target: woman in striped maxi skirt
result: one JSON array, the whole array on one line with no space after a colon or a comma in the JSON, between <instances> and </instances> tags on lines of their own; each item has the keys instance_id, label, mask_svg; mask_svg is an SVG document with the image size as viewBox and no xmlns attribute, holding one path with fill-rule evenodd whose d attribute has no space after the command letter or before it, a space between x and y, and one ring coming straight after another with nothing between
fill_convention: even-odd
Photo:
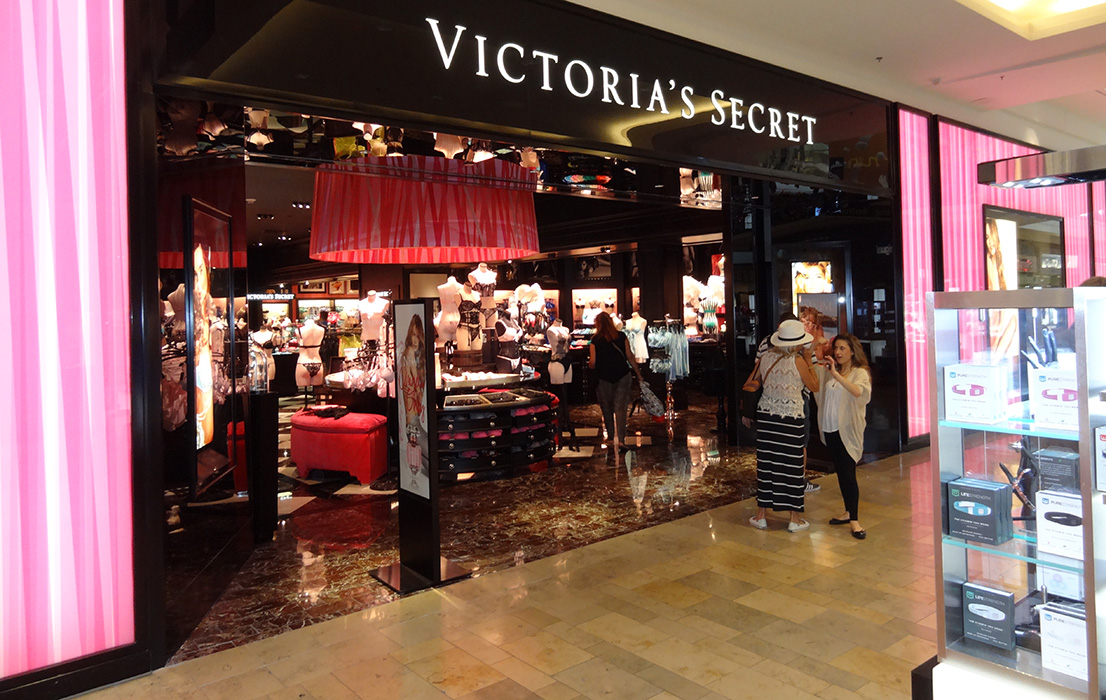
<instances>
[{"instance_id":1,"label":"woman in striped maxi skirt","mask_svg":"<svg viewBox=\"0 0 1106 700\"><path fill-rule=\"evenodd\" d=\"M809 351L802 348L813 339L799 320L785 320L771 337L772 349L760 359L754 371L760 375L763 391L757 410L757 514L750 519L750 524L759 529L767 529L767 509L789 513L788 531L797 532L809 528L809 523L800 517L804 509L804 492L805 488L803 456L806 417L802 392L805 385L812 392L818 392L819 382L813 371Z\"/></svg>"}]
</instances>

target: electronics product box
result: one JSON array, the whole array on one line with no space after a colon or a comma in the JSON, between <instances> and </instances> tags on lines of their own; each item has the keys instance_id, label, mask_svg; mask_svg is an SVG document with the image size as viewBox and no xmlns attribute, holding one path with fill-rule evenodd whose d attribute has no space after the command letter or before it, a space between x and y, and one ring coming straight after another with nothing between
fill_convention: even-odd
<instances>
[{"instance_id":1,"label":"electronics product box","mask_svg":"<svg viewBox=\"0 0 1106 700\"><path fill-rule=\"evenodd\" d=\"M1036 521L1038 550L1083 561L1083 537L1082 504L1080 495L1055 491L1040 490L1036 495Z\"/></svg>"},{"instance_id":2,"label":"electronics product box","mask_svg":"<svg viewBox=\"0 0 1106 700\"><path fill-rule=\"evenodd\" d=\"M971 478L958 478L947 483L948 521L948 535L986 544L1002 544L1013 537L1012 504L1012 486L1008 483L1000 483Z\"/></svg>"},{"instance_id":3,"label":"electronics product box","mask_svg":"<svg viewBox=\"0 0 1106 700\"><path fill-rule=\"evenodd\" d=\"M1050 602L1040 608L1041 660L1043 668L1060 672L1079 679L1088 680L1087 629L1085 618L1085 610L1079 605Z\"/></svg>"},{"instance_id":4,"label":"electronics product box","mask_svg":"<svg viewBox=\"0 0 1106 700\"><path fill-rule=\"evenodd\" d=\"M1004 419L1007 413L1006 390L1003 369L999 366L964 364L945 365L944 372L944 414L946 420L980 423L993 423Z\"/></svg>"},{"instance_id":5,"label":"electronics product box","mask_svg":"<svg viewBox=\"0 0 1106 700\"><path fill-rule=\"evenodd\" d=\"M1084 591L1081 561L1038 551L1037 558L1040 562L1038 566L1038 584L1046 590L1050 597L1056 596L1079 602L1084 601ZM1058 566L1048 566L1053 563Z\"/></svg>"},{"instance_id":6,"label":"electronics product box","mask_svg":"<svg viewBox=\"0 0 1106 700\"><path fill-rule=\"evenodd\" d=\"M963 584L962 596L965 637L1007 650L1015 649L1015 624L1014 620L1015 604L1013 593L971 582Z\"/></svg>"},{"instance_id":7,"label":"electronics product box","mask_svg":"<svg viewBox=\"0 0 1106 700\"><path fill-rule=\"evenodd\" d=\"M1078 452L1062 447L1047 447L1039 450L1033 454L1038 464L1038 488L1042 490L1049 490L1079 493L1079 457Z\"/></svg>"},{"instance_id":8,"label":"electronics product box","mask_svg":"<svg viewBox=\"0 0 1106 700\"><path fill-rule=\"evenodd\" d=\"M1094 457L1096 486L1099 491L1106 491L1106 426L1100 426L1094 429L1094 436L1092 447Z\"/></svg>"},{"instance_id":9,"label":"electronics product box","mask_svg":"<svg viewBox=\"0 0 1106 700\"><path fill-rule=\"evenodd\" d=\"M1063 428L1074 430L1078 428L1079 408L1077 379L1075 370L1069 370L1050 368L1030 368L1028 381L1030 413L1039 426Z\"/></svg>"}]
</instances>

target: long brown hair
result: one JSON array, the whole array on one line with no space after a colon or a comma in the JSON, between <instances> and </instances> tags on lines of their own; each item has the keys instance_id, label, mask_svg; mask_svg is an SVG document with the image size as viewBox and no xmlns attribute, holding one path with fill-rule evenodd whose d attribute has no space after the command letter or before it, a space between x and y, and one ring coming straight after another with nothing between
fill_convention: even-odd
<instances>
[{"instance_id":1,"label":"long brown hair","mask_svg":"<svg viewBox=\"0 0 1106 700\"><path fill-rule=\"evenodd\" d=\"M861 368L867 371L871 376L871 370L870 365L859 339L854 334L843 332L835 336L831 345L831 352L839 340L846 343L852 352L853 357L851 361L851 366Z\"/></svg>"},{"instance_id":2,"label":"long brown hair","mask_svg":"<svg viewBox=\"0 0 1106 700\"><path fill-rule=\"evenodd\" d=\"M613 341L617 338L618 332L610 315L606 312L601 312L596 316L595 321L596 330L595 337L601 338L608 341Z\"/></svg>"}]
</instances>

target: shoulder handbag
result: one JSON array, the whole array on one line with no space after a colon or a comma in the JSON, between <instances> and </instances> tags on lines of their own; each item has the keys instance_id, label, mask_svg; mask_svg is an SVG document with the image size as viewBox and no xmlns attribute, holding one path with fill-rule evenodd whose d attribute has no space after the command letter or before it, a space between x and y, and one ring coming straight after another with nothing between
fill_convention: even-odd
<instances>
[{"instance_id":1,"label":"shoulder handbag","mask_svg":"<svg viewBox=\"0 0 1106 700\"><path fill-rule=\"evenodd\" d=\"M762 379L757 375L761 360L757 360L752 372L742 387L740 407L740 412L743 418L755 419L759 401L763 392ZM775 367L784 357L779 357L771 366L765 374L765 380Z\"/></svg>"}]
</instances>

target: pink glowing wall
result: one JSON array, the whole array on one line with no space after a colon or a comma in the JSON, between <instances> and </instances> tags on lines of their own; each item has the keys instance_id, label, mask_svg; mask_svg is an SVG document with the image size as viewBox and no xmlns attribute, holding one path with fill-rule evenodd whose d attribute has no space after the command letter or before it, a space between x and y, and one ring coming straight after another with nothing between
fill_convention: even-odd
<instances>
[{"instance_id":1,"label":"pink glowing wall","mask_svg":"<svg viewBox=\"0 0 1106 700\"><path fill-rule=\"evenodd\" d=\"M908 435L914 437L929 433L929 383L926 339L925 294L933 290L932 259L932 236L928 118L902 109L899 114L901 208L904 269L903 286L904 332L908 373L907 379Z\"/></svg>"},{"instance_id":2,"label":"pink glowing wall","mask_svg":"<svg viewBox=\"0 0 1106 700\"><path fill-rule=\"evenodd\" d=\"M985 134L942 122L940 126L942 219L944 254L945 290L950 291L972 291L984 289L983 205L991 205L1063 218L1067 284L1074 287L1091 274L1089 239L1088 190L1083 184L1031 189L1001 188L977 184L977 163L1026 155L1040 151Z\"/></svg>"},{"instance_id":3,"label":"pink glowing wall","mask_svg":"<svg viewBox=\"0 0 1106 700\"><path fill-rule=\"evenodd\" d=\"M129 317L126 195L122 0L6 0L0 12L0 252L0 363L9 373L0 407L0 678L135 641L132 539L131 430L128 321Z\"/></svg>"},{"instance_id":4,"label":"pink glowing wall","mask_svg":"<svg viewBox=\"0 0 1106 700\"><path fill-rule=\"evenodd\" d=\"M1086 184L1034 189L999 188L977 184L977 163L1035 153L1040 151L945 122L939 122L941 218L944 277L944 290L974 291L984 289L983 205L991 205L1063 218L1067 285L1074 286L1091 274L1092 268L1106 272L1106 231L1098 231L1099 221L1106 230L1106 214L1099 203L1096 207L1096 261L1090 260L1090 217ZM904 332L906 344L908 436L913 438L930 432L928 359L924 309L925 293L933 290L931 200L928 119L900 109L899 116L900 138L899 146L904 264ZM1099 182L1095 190L1100 203L1106 192Z\"/></svg>"},{"instance_id":5,"label":"pink glowing wall","mask_svg":"<svg viewBox=\"0 0 1106 700\"><path fill-rule=\"evenodd\" d=\"M1092 184L1093 200L1093 219L1095 252L1094 275L1106 275L1106 182L1100 181Z\"/></svg>"}]
</instances>

